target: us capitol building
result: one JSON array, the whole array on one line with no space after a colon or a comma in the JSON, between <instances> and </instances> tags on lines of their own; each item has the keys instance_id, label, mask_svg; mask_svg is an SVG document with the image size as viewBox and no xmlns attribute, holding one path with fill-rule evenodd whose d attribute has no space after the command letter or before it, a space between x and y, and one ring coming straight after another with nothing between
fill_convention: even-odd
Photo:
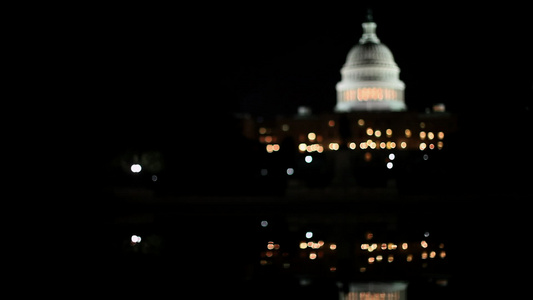
<instances>
[{"instance_id":1,"label":"us capitol building","mask_svg":"<svg viewBox=\"0 0 533 300\"><path fill-rule=\"evenodd\" d=\"M380 41L376 33L376 24L370 15L362 25L363 32L358 42L348 52L345 63L340 70L342 77L336 85L337 99L332 113L313 114L308 107L299 107L297 115L269 117L245 115L240 116L244 135L249 139L259 142L267 154L261 168L261 176L290 176L293 186L340 187L347 189L372 186L388 186L393 188L420 189L434 188L425 186L424 180L410 180L408 175L420 174L415 168L425 168L423 164L429 165L440 159L448 146L447 141L457 129L457 120L455 115L446 111L445 103L435 103L424 112L409 111L404 100L405 83L399 78L400 70L390 49ZM402 169L402 178L396 178Z\"/></svg>"}]
</instances>

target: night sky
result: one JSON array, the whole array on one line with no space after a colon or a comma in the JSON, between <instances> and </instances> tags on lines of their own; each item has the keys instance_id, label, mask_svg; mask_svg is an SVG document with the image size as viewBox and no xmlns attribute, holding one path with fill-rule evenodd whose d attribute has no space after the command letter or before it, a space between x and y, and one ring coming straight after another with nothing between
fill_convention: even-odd
<instances>
[{"instance_id":1,"label":"night sky","mask_svg":"<svg viewBox=\"0 0 533 300\"><path fill-rule=\"evenodd\" d=\"M171 111L217 112L221 110L254 112L264 114L295 113L298 105L310 106L314 112L331 111L336 101L335 85L340 79L340 70L351 47L357 43L362 31L361 26L368 8L372 9L378 37L392 52L401 71L400 78L406 83L406 102L410 110L421 110L441 101L454 111L491 108L504 98L509 109L520 109L531 104L520 98L531 95L533 78L530 71L532 47L530 42L533 27L526 8L513 5L467 7L451 4L408 5L397 2L382 4L378 2L363 2L341 6L330 4L277 7L269 4L239 5L230 6L219 4L207 7L201 5L160 7L155 5L127 7L118 6L89 8L92 13L84 12L85 20L80 29L73 32L82 64L86 69L87 81L97 101L114 106L119 116L127 109L146 109L155 114Z\"/></svg>"}]
</instances>

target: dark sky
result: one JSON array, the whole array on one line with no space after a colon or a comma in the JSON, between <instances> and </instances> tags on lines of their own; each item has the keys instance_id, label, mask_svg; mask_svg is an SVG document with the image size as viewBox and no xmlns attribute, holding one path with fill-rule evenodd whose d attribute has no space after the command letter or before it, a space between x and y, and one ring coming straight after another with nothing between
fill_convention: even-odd
<instances>
[{"instance_id":1,"label":"dark sky","mask_svg":"<svg viewBox=\"0 0 533 300\"><path fill-rule=\"evenodd\" d=\"M74 50L86 70L80 70L98 103L110 106L117 112L134 107L153 113L175 111L188 111L185 107L216 112L247 110L269 113L294 113L299 105L308 105L316 112L331 111L335 103L335 85L340 79L340 70L351 47L356 44L362 32L361 25L368 7L372 8L378 36L392 51L401 70L400 77L406 84L406 103L410 109L419 110L438 102L445 102L451 111L497 105L504 97L506 105L522 107L526 105L524 97L530 97L533 83L531 38L533 27L525 6L509 5L484 5L477 7L466 7L450 3L404 4L394 1L387 3L369 1L346 5L320 3L301 6L277 6L270 3L255 3L251 5L216 5L132 6L88 7L80 10L82 22L73 14L74 29L62 24L72 36Z\"/></svg>"}]
</instances>

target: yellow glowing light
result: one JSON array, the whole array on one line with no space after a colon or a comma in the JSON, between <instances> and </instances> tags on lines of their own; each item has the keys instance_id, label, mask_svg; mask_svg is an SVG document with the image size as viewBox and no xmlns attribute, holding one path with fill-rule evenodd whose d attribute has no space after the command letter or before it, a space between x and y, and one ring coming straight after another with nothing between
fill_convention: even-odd
<instances>
[{"instance_id":1,"label":"yellow glowing light","mask_svg":"<svg viewBox=\"0 0 533 300\"><path fill-rule=\"evenodd\" d=\"M317 258L317 254L313 252L312 251L309 255L309 259L313 260Z\"/></svg>"},{"instance_id":2,"label":"yellow glowing light","mask_svg":"<svg viewBox=\"0 0 533 300\"><path fill-rule=\"evenodd\" d=\"M316 139L316 134L313 132L309 132L307 136L310 141L312 141Z\"/></svg>"},{"instance_id":3,"label":"yellow glowing light","mask_svg":"<svg viewBox=\"0 0 533 300\"><path fill-rule=\"evenodd\" d=\"M422 240L421 242L421 246L424 248L427 248L428 247L428 243L426 241Z\"/></svg>"},{"instance_id":4,"label":"yellow glowing light","mask_svg":"<svg viewBox=\"0 0 533 300\"><path fill-rule=\"evenodd\" d=\"M423 259L427 259L428 257L428 253L425 251L421 253L421 258Z\"/></svg>"},{"instance_id":5,"label":"yellow glowing light","mask_svg":"<svg viewBox=\"0 0 533 300\"><path fill-rule=\"evenodd\" d=\"M405 142L401 142L400 145L401 148L404 149L407 147L407 143Z\"/></svg>"},{"instance_id":6,"label":"yellow glowing light","mask_svg":"<svg viewBox=\"0 0 533 300\"><path fill-rule=\"evenodd\" d=\"M427 136L429 140L433 140L435 136L433 132L428 132Z\"/></svg>"},{"instance_id":7,"label":"yellow glowing light","mask_svg":"<svg viewBox=\"0 0 533 300\"><path fill-rule=\"evenodd\" d=\"M330 143L329 145L329 149L332 150L338 150L339 148L339 144L337 143Z\"/></svg>"},{"instance_id":8,"label":"yellow glowing light","mask_svg":"<svg viewBox=\"0 0 533 300\"><path fill-rule=\"evenodd\" d=\"M298 147L299 151L303 152L306 151L307 147L308 146L304 143L300 143Z\"/></svg>"},{"instance_id":9,"label":"yellow glowing light","mask_svg":"<svg viewBox=\"0 0 533 300\"><path fill-rule=\"evenodd\" d=\"M407 262L411 262L413 259L413 255L412 254L408 254L406 258L406 259Z\"/></svg>"},{"instance_id":10,"label":"yellow glowing light","mask_svg":"<svg viewBox=\"0 0 533 300\"><path fill-rule=\"evenodd\" d=\"M273 140L272 136L265 136L264 141L267 143L271 143Z\"/></svg>"},{"instance_id":11,"label":"yellow glowing light","mask_svg":"<svg viewBox=\"0 0 533 300\"><path fill-rule=\"evenodd\" d=\"M299 245L300 249L306 249L307 247L307 242L303 242L302 240Z\"/></svg>"},{"instance_id":12,"label":"yellow glowing light","mask_svg":"<svg viewBox=\"0 0 533 300\"><path fill-rule=\"evenodd\" d=\"M375 130L374 135L377 137L381 137L381 133L382 134L380 130Z\"/></svg>"},{"instance_id":13,"label":"yellow glowing light","mask_svg":"<svg viewBox=\"0 0 533 300\"><path fill-rule=\"evenodd\" d=\"M437 135L438 139L442 140L444 137L444 133L441 131L437 133Z\"/></svg>"},{"instance_id":14,"label":"yellow glowing light","mask_svg":"<svg viewBox=\"0 0 533 300\"><path fill-rule=\"evenodd\" d=\"M358 123L359 126L364 126L365 122L364 119L359 119L357 123Z\"/></svg>"},{"instance_id":15,"label":"yellow glowing light","mask_svg":"<svg viewBox=\"0 0 533 300\"><path fill-rule=\"evenodd\" d=\"M445 258L446 256L446 252L445 251L441 251L439 254L440 258Z\"/></svg>"},{"instance_id":16,"label":"yellow glowing light","mask_svg":"<svg viewBox=\"0 0 533 300\"><path fill-rule=\"evenodd\" d=\"M393 255L389 255L388 258L388 262L390 263L394 261L394 256Z\"/></svg>"},{"instance_id":17,"label":"yellow glowing light","mask_svg":"<svg viewBox=\"0 0 533 300\"><path fill-rule=\"evenodd\" d=\"M402 243L402 249L405 250L408 248L408 243Z\"/></svg>"},{"instance_id":18,"label":"yellow glowing light","mask_svg":"<svg viewBox=\"0 0 533 300\"><path fill-rule=\"evenodd\" d=\"M371 264L375 262L375 258L373 257L369 257L368 259L368 263Z\"/></svg>"},{"instance_id":19,"label":"yellow glowing light","mask_svg":"<svg viewBox=\"0 0 533 300\"><path fill-rule=\"evenodd\" d=\"M435 251L431 251L429 255L430 258L435 258L436 254L436 252Z\"/></svg>"},{"instance_id":20,"label":"yellow glowing light","mask_svg":"<svg viewBox=\"0 0 533 300\"><path fill-rule=\"evenodd\" d=\"M378 262L382 261L383 257L382 255L378 255L377 254L376 259Z\"/></svg>"},{"instance_id":21,"label":"yellow glowing light","mask_svg":"<svg viewBox=\"0 0 533 300\"><path fill-rule=\"evenodd\" d=\"M385 149L387 145L385 142L381 142L380 144L380 148L383 149Z\"/></svg>"},{"instance_id":22,"label":"yellow glowing light","mask_svg":"<svg viewBox=\"0 0 533 300\"><path fill-rule=\"evenodd\" d=\"M392 130L390 129L386 129L386 133L387 137L391 137L392 135Z\"/></svg>"},{"instance_id":23,"label":"yellow glowing light","mask_svg":"<svg viewBox=\"0 0 533 300\"><path fill-rule=\"evenodd\" d=\"M374 132L372 128L368 127L366 130L366 134L369 136L373 135Z\"/></svg>"},{"instance_id":24,"label":"yellow glowing light","mask_svg":"<svg viewBox=\"0 0 533 300\"><path fill-rule=\"evenodd\" d=\"M425 150L427 145L425 144L427 143L422 143L424 142L420 143L419 148L421 150Z\"/></svg>"},{"instance_id":25,"label":"yellow glowing light","mask_svg":"<svg viewBox=\"0 0 533 300\"><path fill-rule=\"evenodd\" d=\"M266 128L262 127L260 128L259 129L259 133L261 134L265 134L267 132Z\"/></svg>"},{"instance_id":26,"label":"yellow glowing light","mask_svg":"<svg viewBox=\"0 0 533 300\"><path fill-rule=\"evenodd\" d=\"M331 251L332 250L336 250L337 246L337 245L333 243L329 245L331 246L329 247Z\"/></svg>"},{"instance_id":27,"label":"yellow glowing light","mask_svg":"<svg viewBox=\"0 0 533 300\"><path fill-rule=\"evenodd\" d=\"M425 131L421 131L419 134L420 139L424 140L426 137L426 132Z\"/></svg>"},{"instance_id":28,"label":"yellow glowing light","mask_svg":"<svg viewBox=\"0 0 533 300\"><path fill-rule=\"evenodd\" d=\"M333 120L329 120L328 123L329 128L330 127L334 127L335 125L335 121Z\"/></svg>"},{"instance_id":29,"label":"yellow glowing light","mask_svg":"<svg viewBox=\"0 0 533 300\"><path fill-rule=\"evenodd\" d=\"M356 149L356 143L352 142L350 143L349 144L349 148L353 150Z\"/></svg>"},{"instance_id":30,"label":"yellow glowing light","mask_svg":"<svg viewBox=\"0 0 533 300\"><path fill-rule=\"evenodd\" d=\"M405 130L404 132L406 137L409 138L412 136L412 133L410 129L405 129Z\"/></svg>"}]
</instances>

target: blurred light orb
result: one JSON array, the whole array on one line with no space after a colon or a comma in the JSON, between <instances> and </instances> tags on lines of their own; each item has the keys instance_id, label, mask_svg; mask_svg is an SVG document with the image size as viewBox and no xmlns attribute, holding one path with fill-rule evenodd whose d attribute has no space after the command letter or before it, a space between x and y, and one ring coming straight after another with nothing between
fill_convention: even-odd
<instances>
[{"instance_id":1,"label":"blurred light orb","mask_svg":"<svg viewBox=\"0 0 533 300\"><path fill-rule=\"evenodd\" d=\"M134 243L140 243L141 241L141 237L136 235L132 235L131 237L131 241Z\"/></svg>"},{"instance_id":2,"label":"blurred light orb","mask_svg":"<svg viewBox=\"0 0 533 300\"><path fill-rule=\"evenodd\" d=\"M139 173L142 169L141 165L139 164L132 164L130 168L133 173Z\"/></svg>"},{"instance_id":3,"label":"blurred light orb","mask_svg":"<svg viewBox=\"0 0 533 300\"><path fill-rule=\"evenodd\" d=\"M286 173L287 171L287 175L293 175L294 173L294 169L292 168L287 168Z\"/></svg>"},{"instance_id":4,"label":"blurred light orb","mask_svg":"<svg viewBox=\"0 0 533 300\"><path fill-rule=\"evenodd\" d=\"M267 227L268 225L268 221L264 220L262 221L261 222L261 226L263 227Z\"/></svg>"},{"instance_id":5,"label":"blurred light orb","mask_svg":"<svg viewBox=\"0 0 533 300\"><path fill-rule=\"evenodd\" d=\"M313 159L313 157L309 155L307 156L305 156L305 162L307 163L311 163Z\"/></svg>"},{"instance_id":6,"label":"blurred light orb","mask_svg":"<svg viewBox=\"0 0 533 300\"><path fill-rule=\"evenodd\" d=\"M308 233L307 231L305 235L306 237L307 238L312 238L313 236L313 232L308 231Z\"/></svg>"}]
</instances>

